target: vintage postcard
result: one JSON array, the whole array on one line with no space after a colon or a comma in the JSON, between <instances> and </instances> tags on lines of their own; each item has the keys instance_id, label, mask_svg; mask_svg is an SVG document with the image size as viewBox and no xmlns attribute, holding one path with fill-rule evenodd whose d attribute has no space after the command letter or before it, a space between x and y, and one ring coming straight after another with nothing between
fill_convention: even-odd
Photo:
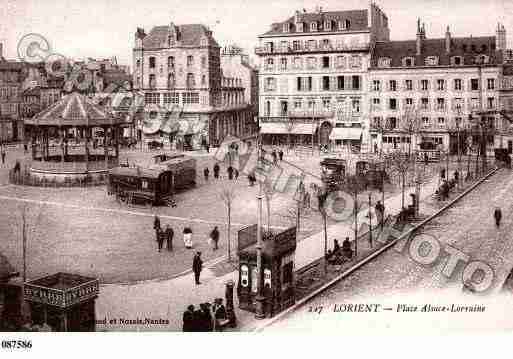
<instances>
[{"instance_id":1,"label":"vintage postcard","mask_svg":"<svg viewBox=\"0 0 513 359\"><path fill-rule=\"evenodd\" d=\"M278 1L130 0L125 1L1 0L0 13L0 330L11 334L2 338L0 352L31 348L31 340L17 340L26 332L215 332L348 333L509 331L513 326L508 314L513 304L513 174L511 166L513 143L513 2L503 1L384 0L380 1Z\"/></svg>"}]
</instances>

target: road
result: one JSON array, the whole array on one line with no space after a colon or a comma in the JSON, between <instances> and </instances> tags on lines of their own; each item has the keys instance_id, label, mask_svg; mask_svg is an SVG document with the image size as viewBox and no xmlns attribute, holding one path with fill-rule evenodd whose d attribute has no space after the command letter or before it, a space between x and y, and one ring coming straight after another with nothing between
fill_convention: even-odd
<instances>
[{"instance_id":1,"label":"road","mask_svg":"<svg viewBox=\"0 0 513 359\"><path fill-rule=\"evenodd\" d=\"M406 247L402 253L393 248L376 259L355 272L299 310L268 328L268 330L292 329L301 330L330 330L335 327L337 330L394 329L409 331L412 325L449 329L460 328L481 328L488 325L492 327L503 321L507 327L513 327L513 320L506 319L502 313L513 304L511 298L503 294L495 296L472 295L464 294L462 290L462 274L467 263L474 261L486 262L494 271L493 291L494 295L513 266L513 232L512 207L513 175L511 171L501 170L481 185L443 215L424 228L423 233L439 243L441 248L440 257L431 265L423 265L416 262ZM469 305L484 303L488 315L461 313L452 313L451 320L441 326L439 322L447 320L446 316L397 313L398 305L416 306L427 303L443 304L462 303ZM334 306L349 303L377 303L383 306L380 313L333 313ZM447 264L450 253L456 250L468 256L456 266L453 275L448 277L442 273ZM496 206L501 207L503 214L503 222L500 228L496 228L492 215ZM307 310L323 307L322 315L313 314ZM473 279L479 282L479 271ZM422 254L426 255L429 251L423 248Z\"/></svg>"}]
</instances>

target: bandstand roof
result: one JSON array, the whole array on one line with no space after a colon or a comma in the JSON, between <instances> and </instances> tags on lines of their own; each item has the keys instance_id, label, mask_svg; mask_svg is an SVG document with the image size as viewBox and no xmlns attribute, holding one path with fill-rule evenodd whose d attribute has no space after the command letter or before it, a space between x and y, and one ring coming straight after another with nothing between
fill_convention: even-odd
<instances>
[{"instance_id":1,"label":"bandstand roof","mask_svg":"<svg viewBox=\"0 0 513 359\"><path fill-rule=\"evenodd\" d=\"M102 107L96 104L86 96L79 93L72 93L65 96L60 100L41 112L31 118L26 120L25 124L53 126L83 126L92 127L106 125L121 124L123 120L112 115Z\"/></svg>"}]
</instances>

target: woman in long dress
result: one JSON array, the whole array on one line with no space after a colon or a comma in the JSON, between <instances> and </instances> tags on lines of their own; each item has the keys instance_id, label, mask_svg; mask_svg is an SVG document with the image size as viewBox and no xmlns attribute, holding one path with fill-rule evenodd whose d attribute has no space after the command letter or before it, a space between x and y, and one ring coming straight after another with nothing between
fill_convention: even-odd
<instances>
[{"instance_id":1,"label":"woman in long dress","mask_svg":"<svg viewBox=\"0 0 513 359\"><path fill-rule=\"evenodd\" d=\"M189 227L185 227L183 231L183 239L185 247L185 248L190 249L193 247L192 232L191 228Z\"/></svg>"}]
</instances>

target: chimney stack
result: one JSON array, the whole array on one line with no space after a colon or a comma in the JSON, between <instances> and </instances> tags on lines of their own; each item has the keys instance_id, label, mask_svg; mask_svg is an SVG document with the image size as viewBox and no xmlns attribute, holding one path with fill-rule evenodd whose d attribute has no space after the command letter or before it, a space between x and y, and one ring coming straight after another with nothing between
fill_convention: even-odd
<instances>
[{"instance_id":1,"label":"chimney stack","mask_svg":"<svg viewBox=\"0 0 513 359\"><path fill-rule=\"evenodd\" d=\"M496 37L496 46L497 50L505 50L506 48L506 31L505 27L501 24L499 22L497 26Z\"/></svg>"},{"instance_id":2,"label":"chimney stack","mask_svg":"<svg viewBox=\"0 0 513 359\"><path fill-rule=\"evenodd\" d=\"M449 26L448 25L446 30L445 37L445 50L447 54L449 54L451 50L451 34L449 30Z\"/></svg>"},{"instance_id":3,"label":"chimney stack","mask_svg":"<svg viewBox=\"0 0 513 359\"><path fill-rule=\"evenodd\" d=\"M298 10L296 10L295 15L295 23L297 24L300 20L300 11Z\"/></svg>"},{"instance_id":4,"label":"chimney stack","mask_svg":"<svg viewBox=\"0 0 513 359\"><path fill-rule=\"evenodd\" d=\"M419 56L421 55L422 45L422 31L420 22L420 18L418 18L417 23L416 45L416 55Z\"/></svg>"}]
</instances>

